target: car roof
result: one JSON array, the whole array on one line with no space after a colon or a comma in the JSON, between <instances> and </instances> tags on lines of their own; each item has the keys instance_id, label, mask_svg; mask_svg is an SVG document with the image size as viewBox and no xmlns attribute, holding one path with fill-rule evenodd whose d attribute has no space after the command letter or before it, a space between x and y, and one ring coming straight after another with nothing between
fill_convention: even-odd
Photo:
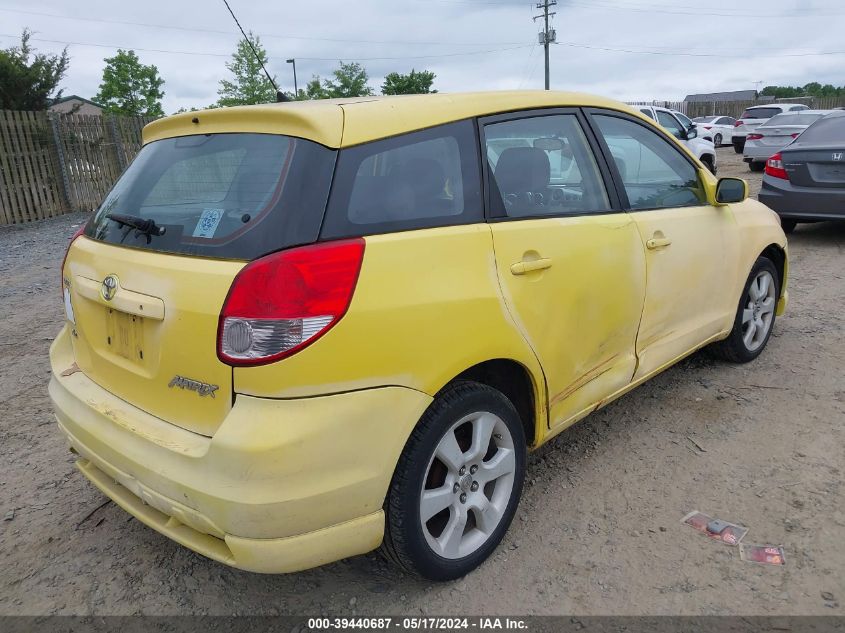
<instances>
[{"instance_id":1,"label":"car roof","mask_svg":"<svg viewBox=\"0 0 845 633\"><path fill-rule=\"evenodd\" d=\"M645 119L643 115L626 104L597 96L572 92L546 91L498 91L467 93L361 97L357 98L299 101L223 108L177 114L150 123L143 130L144 144L160 139L197 134L244 132L282 134L309 139L326 146L335 148L351 146L416 130L474 117L525 109L572 106L608 108L634 114Z\"/></svg>"}]
</instances>

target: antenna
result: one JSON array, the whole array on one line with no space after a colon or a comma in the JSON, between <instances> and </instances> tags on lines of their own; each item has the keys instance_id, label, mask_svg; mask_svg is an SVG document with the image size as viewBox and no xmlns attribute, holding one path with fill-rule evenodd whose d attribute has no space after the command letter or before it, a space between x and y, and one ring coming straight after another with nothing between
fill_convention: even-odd
<instances>
[{"instance_id":1,"label":"antenna","mask_svg":"<svg viewBox=\"0 0 845 633\"><path fill-rule=\"evenodd\" d=\"M240 24L229 4L227 0L223 0L226 7L232 16L235 22L249 46L269 81L275 89L276 93L277 102L287 101L288 99L278 88L275 82L267 70L251 41Z\"/></svg>"}]
</instances>

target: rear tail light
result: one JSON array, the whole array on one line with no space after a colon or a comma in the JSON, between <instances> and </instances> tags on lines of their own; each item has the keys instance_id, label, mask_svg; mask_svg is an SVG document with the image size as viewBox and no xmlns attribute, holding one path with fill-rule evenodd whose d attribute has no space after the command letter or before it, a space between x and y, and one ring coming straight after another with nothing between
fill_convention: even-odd
<instances>
[{"instance_id":1,"label":"rear tail light","mask_svg":"<svg viewBox=\"0 0 845 633\"><path fill-rule=\"evenodd\" d=\"M365 242L360 238L297 248L276 253L251 262L239 272L232 284L220 315L218 331L218 356L222 362L234 366L267 364L291 355L311 344L335 325L347 311L355 289L363 257Z\"/></svg>"},{"instance_id":2,"label":"rear tail light","mask_svg":"<svg viewBox=\"0 0 845 633\"><path fill-rule=\"evenodd\" d=\"M798 133L793 133L789 136L794 139L797 138L800 134L800 132L796 132Z\"/></svg>"},{"instance_id":3,"label":"rear tail light","mask_svg":"<svg viewBox=\"0 0 845 633\"><path fill-rule=\"evenodd\" d=\"M788 179L787 173L783 165L781 153L777 153L769 158L766 163L765 170L765 174L778 178L784 179Z\"/></svg>"},{"instance_id":4,"label":"rear tail light","mask_svg":"<svg viewBox=\"0 0 845 633\"><path fill-rule=\"evenodd\" d=\"M703 126L705 130L709 130L712 129L712 126Z\"/></svg>"},{"instance_id":5,"label":"rear tail light","mask_svg":"<svg viewBox=\"0 0 845 633\"><path fill-rule=\"evenodd\" d=\"M743 123L743 122L739 120L738 120L734 122L734 127L738 127L744 124Z\"/></svg>"},{"instance_id":6,"label":"rear tail light","mask_svg":"<svg viewBox=\"0 0 845 633\"><path fill-rule=\"evenodd\" d=\"M74 241L84 233L86 225L84 222L77 231L71 237L64 255L61 266L60 270L61 280L61 286L62 292L64 292L65 284L64 270L68 255L70 249Z\"/></svg>"},{"instance_id":7,"label":"rear tail light","mask_svg":"<svg viewBox=\"0 0 845 633\"><path fill-rule=\"evenodd\" d=\"M758 140L763 138L763 134L752 133L747 135L746 140Z\"/></svg>"}]
</instances>

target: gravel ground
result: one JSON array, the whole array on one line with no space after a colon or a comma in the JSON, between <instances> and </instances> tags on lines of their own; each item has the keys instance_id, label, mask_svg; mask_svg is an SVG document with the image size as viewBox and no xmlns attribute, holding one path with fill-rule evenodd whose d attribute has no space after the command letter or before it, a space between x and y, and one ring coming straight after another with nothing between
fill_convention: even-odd
<instances>
[{"instance_id":1,"label":"gravel ground","mask_svg":"<svg viewBox=\"0 0 845 633\"><path fill-rule=\"evenodd\" d=\"M5 362L0 383L2 465L0 471L0 595L0 614L444 614L845 614L845 578L843 460L845 408L845 282L843 278L845 222L801 226L790 240L792 262L791 305L762 357L748 366L731 366L696 354L566 432L531 456L526 491L514 524L497 552L483 567L459 582L435 585L407 578L373 554L289 576L262 576L231 570L192 553L130 518L83 479L55 428L47 396L48 348L62 318L58 269L68 237L84 216L72 215L51 221L0 230L0 344ZM746 542L784 545L788 564L782 568L741 562L736 549L710 541L679 522L693 508L750 527ZM748 177L759 187L759 174L750 174L730 147L719 151L720 174Z\"/></svg>"}]
</instances>

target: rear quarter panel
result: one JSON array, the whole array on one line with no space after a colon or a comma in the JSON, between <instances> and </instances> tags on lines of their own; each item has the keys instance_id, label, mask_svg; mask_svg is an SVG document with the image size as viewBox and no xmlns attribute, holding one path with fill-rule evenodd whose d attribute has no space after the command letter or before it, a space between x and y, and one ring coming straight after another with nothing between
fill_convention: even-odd
<instances>
[{"instance_id":1,"label":"rear quarter panel","mask_svg":"<svg viewBox=\"0 0 845 633\"><path fill-rule=\"evenodd\" d=\"M405 386L433 395L453 378L475 364L496 358L512 359L527 368L534 382L538 429L545 428L545 385L537 359L511 320L501 294L496 270L491 231L485 223L387 234L367 237L362 269L348 312L333 329L302 352L267 366L234 368L235 392L261 397L284 398L303 397L392 385Z\"/></svg>"}]
</instances>

